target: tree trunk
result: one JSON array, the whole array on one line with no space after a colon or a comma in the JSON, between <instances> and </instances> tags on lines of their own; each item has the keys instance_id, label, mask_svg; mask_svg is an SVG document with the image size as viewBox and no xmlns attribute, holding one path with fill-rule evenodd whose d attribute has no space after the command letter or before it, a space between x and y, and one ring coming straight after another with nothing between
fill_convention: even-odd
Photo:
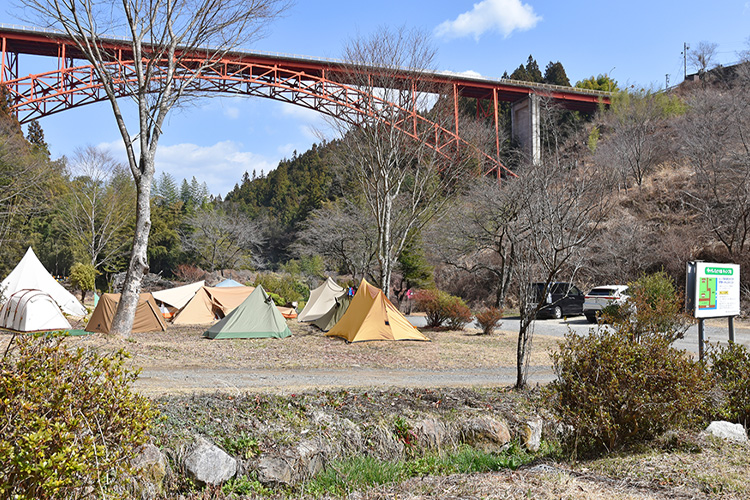
<instances>
[{"instance_id":1,"label":"tree trunk","mask_svg":"<svg viewBox=\"0 0 750 500\"><path fill-rule=\"evenodd\" d=\"M114 317L110 333L126 338L130 336L141 289L143 276L147 273L149 268L147 256L148 242L151 225L150 208L150 196L154 170L153 160L141 160L149 163L144 170L137 183L136 220L133 243L129 265L124 283L119 305Z\"/></svg>"},{"instance_id":2,"label":"tree trunk","mask_svg":"<svg viewBox=\"0 0 750 500\"><path fill-rule=\"evenodd\" d=\"M531 319L522 313L519 329L517 348L517 379L515 387L517 389L525 389L527 382L528 364L530 356L531 333L529 329Z\"/></svg>"}]
</instances>

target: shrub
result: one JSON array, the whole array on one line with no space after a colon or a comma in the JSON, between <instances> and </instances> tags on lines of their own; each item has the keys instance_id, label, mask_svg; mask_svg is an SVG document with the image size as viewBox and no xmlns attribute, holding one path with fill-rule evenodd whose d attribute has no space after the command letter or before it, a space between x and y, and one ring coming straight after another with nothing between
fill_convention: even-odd
<instances>
[{"instance_id":1,"label":"shrub","mask_svg":"<svg viewBox=\"0 0 750 500\"><path fill-rule=\"evenodd\" d=\"M446 323L449 328L460 330L471 321L471 311L461 298L453 296L443 291L431 289L423 289L417 291L414 295L415 302L418 309L427 313L427 327L436 328Z\"/></svg>"},{"instance_id":2,"label":"shrub","mask_svg":"<svg viewBox=\"0 0 750 500\"><path fill-rule=\"evenodd\" d=\"M134 449L147 440L147 430L155 414L146 398L132 393L129 387L138 374L123 367L127 355L123 350L111 355L101 355L80 349L67 350L62 337L25 335L13 338L11 346L0 362L0 413L3 417L3 431L0 435L0 497L21 499L44 498L78 498L111 491L126 471Z\"/></svg>"},{"instance_id":3,"label":"shrub","mask_svg":"<svg viewBox=\"0 0 750 500\"><path fill-rule=\"evenodd\" d=\"M724 418L741 423L746 427L750 421L750 354L744 345L730 342L727 346L712 346L708 354L708 358L711 364L712 377L723 391L725 398L718 411Z\"/></svg>"},{"instance_id":4,"label":"shrub","mask_svg":"<svg viewBox=\"0 0 750 500\"><path fill-rule=\"evenodd\" d=\"M175 271L174 274L177 278L183 281L194 282L203 279L206 273L200 268L193 265L185 264L180 264Z\"/></svg>"},{"instance_id":5,"label":"shrub","mask_svg":"<svg viewBox=\"0 0 750 500\"><path fill-rule=\"evenodd\" d=\"M253 286L262 285L269 295L274 294L279 298L280 303L276 303L283 306L291 302L297 302L309 299L309 288L302 282L295 279L290 275L281 276L273 273L264 273L257 276Z\"/></svg>"},{"instance_id":6,"label":"shrub","mask_svg":"<svg viewBox=\"0 0 750 500\"><path fill-rule=\"evenodd\" d=\"M86 292L95 289L95 285L96 277L99 273L92 264L75 263L71 268L69 277L71 285L74 289L82 290L82 302L85 301Z\"/></svg>"},{"instance_id":7,"label":"shrub","mask_svg":"<svg viewBox=\"0 0 750 500\"><path fill-rule=\"evenodd\" d=\"M669 343L683 337L692 319L684 313L682 296L678 292L671 277L661 270L660 272L649 275L643 275L635 282L629 284L629 292L630 298L625 305L615 310L607 310L602 312L602 318L605 323L611 323L613 327L629 337L633 341L637 342L646 337L651 336L662 337Z\"/></svg>"},{"instance_id":8,"label":"shrub","mask_svg":"<svg viewBox=\"0 0 750 500\"><path fill-rule=\"evenodd\" d=\"M564 423L573 427L576 443L591 451L610 450L654 438L666 430L689 423L694 416L700 416L710 385L702 364L694 361L683 352L672 347L667 339L657 336L643 336L640 342L633 342L629 333L604 326L586 337L568 333L558 352L553 354L554 367L558 378L550 386L553 409Z\"/></svg>"},{"instance_id":9,"label":"shrub","mask_svg":"<svg viewBox=\"0 0 750 500\"><path fill-rule=\"evenodd\" d=\"M476 319L482 330L482 334L487 335L491 335L496 327L498 322L502 317L502 309L492 307L476 313L475 314Z\"/></svg>"}]
</instances>

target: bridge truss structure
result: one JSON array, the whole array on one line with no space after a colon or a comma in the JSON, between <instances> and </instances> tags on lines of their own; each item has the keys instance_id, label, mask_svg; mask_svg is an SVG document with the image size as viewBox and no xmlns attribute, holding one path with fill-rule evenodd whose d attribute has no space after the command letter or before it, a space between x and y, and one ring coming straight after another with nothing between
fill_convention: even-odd
<instances>
[{"instance_id":1,"label":"bridge truss structure","mask_svg":"<svg viewBox=\"0 0 750 500\"><path fill-rule=\"evenodd\" d=\"M468 145L459 132L459 98L476 99L477 118L492 119L495 135L495 155L481 152L488 172L493 172L498 176L515 175L500 163L500 137L499 102L517 103L536 95L551 98L565 108L590 113L602 103L609 104L609 93L507 80L495 80L444 73L426 73L403 69L397 70L392 81L403 90L413 89L416 103L416 90L426 83L452 99L453 120L450 125L431 121L426 115L415 111L417 106L386 102L365 86L357 85L352 75L357 72L357 78L375 76L380 69L352 65L345 62L276 54L249 52L229 52L206 69L204 55L198 51L183 58L177 76L177 82L186 82L189 91L243 95L273 99L318 111L357 126L373 119L383 119L376 109L387 105L389 125L413 137L429 132L430 147L446 157L457 147ZM69 109L107 100L107 96L94 68L68 36L60 33L0 25L0 83L5 85L8 104L20 122L24 123ZM98 40L110 58L104 64L119 97L129 97L135 77L135 63L131 49L127 41L107 38ZM57 65L48 71L25 75L19 74L19 60L25 56L43 56Z\"/></svg>"}]
</instances>

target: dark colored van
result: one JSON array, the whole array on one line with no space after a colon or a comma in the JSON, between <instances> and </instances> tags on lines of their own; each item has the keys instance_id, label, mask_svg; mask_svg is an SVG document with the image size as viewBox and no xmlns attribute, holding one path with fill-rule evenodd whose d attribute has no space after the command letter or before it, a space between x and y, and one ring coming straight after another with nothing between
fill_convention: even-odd
<instances>
[{"instance_id":1,"label":"dark colored van","mask_svg":"<svg viewBox=\"0 0 750 500\"><path fill-rule=\"evenodd\" d=\"M552 282L545 292L544 283L532 283L533 294L536 298L537 303L541 302L545 304L537 313L537 318L554 318L559 319L566 316L574 316L583 314L583 305L585 296L576 286L571 283L561 282Z\"/></svg>"}]
</instances>

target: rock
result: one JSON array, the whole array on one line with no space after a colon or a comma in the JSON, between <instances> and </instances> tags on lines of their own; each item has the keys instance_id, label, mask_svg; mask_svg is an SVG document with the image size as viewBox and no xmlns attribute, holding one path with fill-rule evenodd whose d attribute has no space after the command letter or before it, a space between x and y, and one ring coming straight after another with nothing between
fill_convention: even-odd
<instances>
[{"instance_id":1,"label":"rock","mask_svg":"<svg viewBox=\"0 0 750 500\"><path fill-rule=\"evenodd\" d=\"M447 431L445 425L440 421L434 418L427 418L414 425L413 431L416 436L418 441L423 447L438 448L442 446L446 439Z\"/></svg>"},{"instance_id":2,"label":"rock","mask_svg":"<svg viewBox=\"0 0 750 500\"><path fill-rule=\"evenodd\" d=\"M297 457L295 464L296 476L305 479L309 478L320 472L324 468L325 462L326 450L319 443L308 440L302 440L296 447L294 451Z\"/></svg>"},{"instance_id":3,"label":"rock","mask_svg":"<svg viewBox=\"0 0 750 500\"><path fill-rule=\"evenodd\" d=\"M260 459L257 470L259 482L267 486L290 485L292 481L293 470L286 461L280 458L265 457Z\"/></svg>"},{"instance_id":4,"label":"rock","mask_svg":"<svg viewBox=\"0 0 750 500\"><path fill-rule=\"evenodd\" d=\"M130 464L133 471L135 480L134 489L135 497L144 500L149 500L154 499L163 493L163 483L168 471L168 464L166 458L159 448L154 445L149 443L142 446L135 450L135 455L131 460Z\"/></svg>"},{"instance_id":5,"label":"rock","mask_svg":"<svg viewBox=\"0 0 750 500\"><path fill-rule=\"evenodd\" d=\"M540 448L542 434L543 424L541 417L527 422L523 425L521 435L522 441L527 450L534 452L538 451Z\"/></svg>"},{"instance_id":6,"label":"rock","mask_svg":"<svg viewBox=\"0 0 750 500\"><path fill-rule=\"evenodd\" d=\"M237 470L237 464L235 459L230 456L218 447L200 437L196 439L195 447L186 455L184 463L185 468L189 476L201 483L211 485L218 485L226 481L234 476Z\"/></svg>"},{"instance_id":7,"label":"rock","mask_svg":"<svg viewBox=\"0 0 750 500\"><path fill-rule=\"evenodd\" d=\"M712 421L706 430L706 432L716 437L722 438L741 443L748 442L747 434L742 424L735 424L724 421Z\"/></svg>"},{"instance_id":8,"label":"rock","mask_svg":"<svg viewBox=\"0 0 750 500\"><path fill-rule=\"evenodd\" d=\"M475 445L485 448L494 448L504 445L510 441L510 433L506 423L491 417L477 417L462 423L462 433L464 441L468 444Z\"/></svg>"}]
</instances>

